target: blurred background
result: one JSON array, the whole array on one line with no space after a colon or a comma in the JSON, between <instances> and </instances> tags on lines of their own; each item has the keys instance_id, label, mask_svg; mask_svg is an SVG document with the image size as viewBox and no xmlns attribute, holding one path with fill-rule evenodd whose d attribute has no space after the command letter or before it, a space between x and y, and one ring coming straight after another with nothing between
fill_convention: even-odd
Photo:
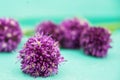
<instances>
[{"instance_id":1,"label":"blurred background","mask_svg":"<svg viewBox=\"0 0 120 80\"><path fill-rule=\"evenodd\" d=\"M18 20L23 28L31 28L41 21L46 20L52 20L57 23L60 23L63 19L71 17L80 17L85 18L93 24L102 23L111 23L111 22L115 24L120 25L119 23L120 21L120 0L3 0L1 1L0 2L0 17L12 17Z\"/></svg>"}]
</instances>

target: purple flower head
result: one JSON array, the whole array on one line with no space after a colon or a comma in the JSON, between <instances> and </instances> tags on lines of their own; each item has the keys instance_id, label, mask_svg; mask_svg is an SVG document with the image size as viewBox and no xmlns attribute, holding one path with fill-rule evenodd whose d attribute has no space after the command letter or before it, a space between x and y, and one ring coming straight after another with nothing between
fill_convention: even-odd
<instances>
[{"instance_id":1,"label":"purple flower head","mask_svg":"<svg viewBox=\"0 0 120 80\"><path fill-rule=\"evenodd\" d=\"M46 21L41 23L36 27L36 30L35 28L36 33L40 33L41 34L42 33L49 36L51 35L51 36L54 40L59 41L60 39L59 33L59 29L58 25L57 25L54 23L50 21Z\"/></svg>"},{"instance_id":2,"label":"purple flower head","mask_svg":"<svg viewBox=\"0 0 120 80\"><path fill-rule=\"evenodd\" d=\"M0 52L11 52L11 51L16 49L21 40L22 36L22 32L20 27L18 23L18 22L13 19L7 18L4 18L0 19Z\"/></svg>"},{"instance_id":3,"label":"purple flower head","mask_svg":"<svg viewBox=\"0 0 120 80\"><path fill-rule=\"evenodd\" d=\"M59 63L63 62L64 60L63 56L62 58L61 56L59 48L57 42L56 42L49 36L37 34L37 35L34 36L28 39L28 40L25 44L23 48L20 52L21 64L21 68L23 72L35 77L41 76L42 77L47 77L52 75L57 74L58 70L58 67Z\"/></svg>"},{"instance_id":4,"label":"purple flower head","mask_svg":"<svg viewBox=\"0 0 120 80\"><path fill-rule=\"evenodd\" d=\"M89 28L85 31L84 31L80 41L80 43L82 46L82 47L86 54L98 57L102 57L106 56L107 53L109 48L112 46L110 46L111 38L110 37L111 35L107 29L99 27L92 27L90 28Z\"/></svg>"},{"instance_id":5,"label":"purple flower head","mask_svg":"<svg viewBox=\"0 0 120 80\"><path fill-rule=\"evenodd\" d=\"M88 22L85 21L81 19L75 18L71 19L69 19L62 22L61 25L61 30L62 36L63 36L61 41L60 42L61 47L66 48L73 48L71 49L80 48L81 47L79 43L79 37L80 37L82 32L87 28L89 27Z\"/></svg>"}]
</instances>

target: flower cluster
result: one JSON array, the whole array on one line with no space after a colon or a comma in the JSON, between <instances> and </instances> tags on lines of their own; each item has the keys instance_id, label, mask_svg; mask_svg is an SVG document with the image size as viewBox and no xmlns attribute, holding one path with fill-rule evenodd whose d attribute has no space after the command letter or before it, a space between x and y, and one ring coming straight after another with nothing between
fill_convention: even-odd
<instances>
[{"instance_id":1,"label":"flower cluster","mask_svg":"<svg viewBox=\"0 0 120 80\"><path fill-rule=\"evenodd\" d=\"M50 36L42 35L43 34L38 34L34 36L28 39L28 40L25 44L22 50L20 50L21 66L21 68L23 72L35 77L41 76L42 77L47 77L52 75L57 74L58 70L58 67L59 63L63 62L64 60L65 59L61 56L60 51L58 45L58 43L53 40Z\"/></svg>"},{"instance_id":2,"label":"flower cluster","mask_svg":"<svg viewBox=\"0 0 120 80\"><path fill-rule=\"evenodd\" d=\"M22 36L22 32L18 23L18 22L13 19L8 18L10 19L6 18L1 18L0 21L0 52L10 52L16 49L21 40Z\"/></svg>"},{"instance_id":3,"label":"flower cluster","mask_svg":"<svg viewBox=\"0 0 120 80\"><path fill-rule=\"evenodd\" d=\"M40 32L39 33L43 32L44 34L51 35L53 39L59 42L60 47L64 48L68 48L73 49L83 48L86 54L88 54L93 55L98 57L102 57L106 55L108 50L110 47L110 43L111 41L110 36L111 36L108 30L107 30L103 28L97 27L98 28L94 27L90 27L89 23L86 21L81 19L75 18L71 18L73 19L68 19L63 21L60 25L57 25L50 21L41 23L41 25L40 23L36 29L36 32ZM97 40L97 39L101 39L101 37L105 39L101 40ZM96 35L100 35L101 36L96 36ZM87 37L85 36L86 34L87 36ZM94 39L95 37L95 41ZM106 37L107 36L109 37ZM89 42L86 42L87 41ZM96 47L97 46L99 47Z\"/></svg>"},{"instance_id":4,"label":"flower cluster","mask_svg":"<svg viewBox=\"0 0 120 80\"><path fill-rule=\"evenodd\" d=\"M100 27L93 27L89 28L84 31L80 41L80 43L82 47L86 54L98 57L102 57L106 56L109 48L111 47L110 44L111 41L110 36L111 35L107 29Z\"/></svg>"},{"instance_id":5,"label":"flower cluster","mask_svg":"<svg viewBox=\"0 0 120 80\"><path fill-rule=\"evenodd\" d=\"M69 19L62 22L61 25L61 29L60 27L62 35L62 39L60 41L60 45L64 48L69 48L74 49L79 48L82 46L79 44L79 40L82 40L80 38L82 34L82 33L85 29L89 27L89 25L87 21L81 19L76 18L70 19Z\"/></svg>"}]
</instances>

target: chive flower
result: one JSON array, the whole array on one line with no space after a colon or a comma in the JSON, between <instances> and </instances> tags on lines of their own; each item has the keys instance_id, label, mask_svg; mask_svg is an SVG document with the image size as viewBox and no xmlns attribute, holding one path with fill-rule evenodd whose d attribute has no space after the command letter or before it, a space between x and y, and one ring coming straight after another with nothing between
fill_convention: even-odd
<instances>
[{"instance_id":1,"label":"chive flower","mask_svg":"<svg viewBox=\"0 0 120 80\"><path fill-rule=\"evenodd\" d=\"M13 19L9 18L0 18L0 52L10 52L16 49L21 40L22 36L22 32L20 27L17 21Z\"/></svg>"},{"instance_id":2,"label":"chive flower","mask_svg":"<svg viewBox=\"0 0 120 80\"><path fill-rule=\"evenodd\" d=\"M60 29L62 36L62 40L61 38L60 43L61 47L65 48L76 49L80 48L81 46L79 43L79 39L80 41L79 37L80 38L82 33L85 29L89 27L89 26L88 22L81 19L75 18L71 19L68 19L63 21L61 24L60 28L61 30Z\"/></svg>"},{"instance_id":3,"label":"chive flower","mask_svg":"<svg viewBox=\"0 0 120 80\"><path fill-rule=\"evenodd\" d=\"M40 22L42 23L38 24L35 30L36 33L40 33L41 34L42 33L46 35L51 36L54 40L59 41L60 41L61 38L59 34L60 30L59 32L59 26L51 21L43 21L45 22Z\"/></svg>"},{"instance_id":4,"label":"chive flower","mask_svg":"<svg viewBox=\"0 0 120 80\"><path fill-rule=\"evenodd\" d=\"M24 73L25 73L30 75L34 77L39 77L37 76L43 77L47 77L58 73L58 67L60 63L64 61L64 58L61 56L60 51L58 45L59 44L55 41L49 36L41 34L38 33L38 34L28 39L28 40L25 44L22 50L20 50L21 67L21 68Z\"/></svg>"},{"instance_id":5,"label":"chive flower","mask_svg":"<svg viewBox=\"0 0 120 80\"><path fill-rule=\"evenodd\" d=\"M90 28L89 28L83 32L83 34L81 38L80 39L80 44L81 44L83 49L85 53L86 54L98 57L102 57L106 56L109 48L111 48L110 44L111 40L110 36L111 36L110 32L106 29L101 27L92 27Z\"/></svg>"}]
</instances>

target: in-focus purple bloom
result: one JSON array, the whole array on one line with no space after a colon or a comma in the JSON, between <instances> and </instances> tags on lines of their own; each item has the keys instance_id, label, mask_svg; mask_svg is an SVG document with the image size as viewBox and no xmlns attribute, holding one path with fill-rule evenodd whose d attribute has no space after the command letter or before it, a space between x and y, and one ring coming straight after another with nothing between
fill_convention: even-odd
<instances>
[{"instance_id":1,"label":"in-focus purple bloom","mask_svg":"<svg viewBox=\"0 0 120 80\"><path fill-rule=\"evenodd\" d=\"M11 51L16 49L21 40L22 36L22 32L18 23L18 22L13 19L7 18L1 18L0 21L0 52L11 52Z\"/></svg>"},{"instance_id":2,"label":"in-focus purple bloom","mask_svg":"<svg viewBox=\"0 0 120 80\"><path fill-rule=\"evenodd\" d=\"M61 47L66 48L73 48L71 49L80 48L81 47L79 43L79 37L80 37L82 32L87 28L89 27L88 22L85 21L81 19L76 18L70 19L69 19L62 22L61 25L60 29L62 30L60 30L62 35L62 40L60 40L60 43Z\"/></svg>"},{"instance_id":3,"label":"in-focus purple bloom","mask_svg":"<svg viewBox=\"0 0 120 80\"><path fill-rule=\"evenodd\" d=\"M108 50L111 46L110 45L111 40L110 36L111 36L110 32L106 29L101 27L93 27L89 28L83 32L83 34L81 38L80 37L81 41L80 39L80 45L81 43L82 47L86 54L98 57L103 57L107 55Z\"/></svg>"},{"instance_id":4,"label":"in-focus purple bloom","mask_svg":"<svg viewBox=\"0 0 120 80\"><path fill-rule=\"evenodd\" d=\"M61 39L59 35L59 29L58 25L54 23L51 21L45 21L37 25L36 30L35 28L36 33L42 33L46 35L51 36L54 40L59 41Z\"/></svg>"},{"instance_id":5,"label":"in-focus purple bloom","mask_svg":"<svg viewBox=\"0 0 120 80\"><path fill-rule=\"evenodd\" d=\"M57 74L58 70L58 67L59 63L63 62L64 60L63 56L62 58L61 56L59 48L57 42L56 42L49 36L43 35L37 34L39 35L36 35L28 39L28 40L25 44L23 48L20 52L21 64L21 68L23 72L35 77L41 76L42 77L47 77L52 75Z\"/></svg>"}]
</instances>

